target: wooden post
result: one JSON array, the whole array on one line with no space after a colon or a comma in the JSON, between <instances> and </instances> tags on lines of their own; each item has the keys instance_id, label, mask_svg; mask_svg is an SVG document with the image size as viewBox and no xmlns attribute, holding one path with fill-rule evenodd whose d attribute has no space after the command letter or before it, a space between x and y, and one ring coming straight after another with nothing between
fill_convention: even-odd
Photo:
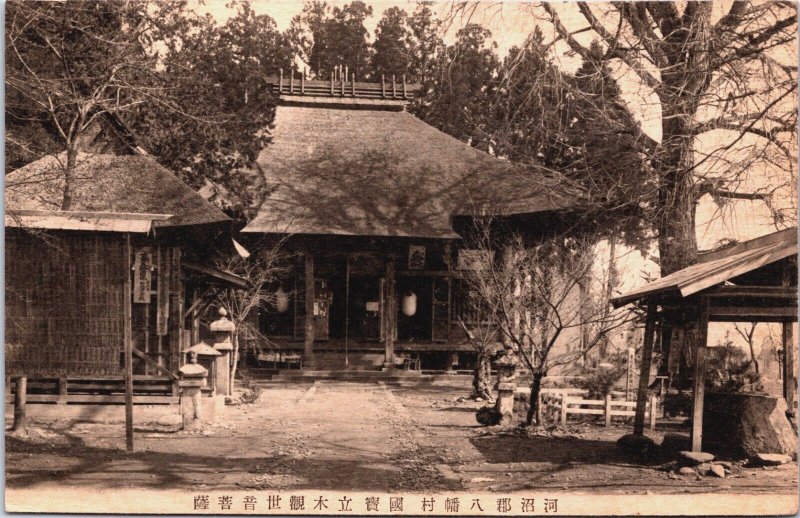
<instances>
[{"instance_id":1,"label":"wooden post","mask_svg":"<svg viewBox=\"0 0 800 518\"><path fill-rule=\"evenodd\" d=\"M656 419L657 401L657 397L655 394L651 394L650 399L649 417L650 429L655 431L656 425Z\"/></svg>"},{"instance_id":2,"label":"wooden post","mask_svg":"<svg viewBox=\"0 0 800 518\"><path fill-rule=\"evenodd\" d=\"M381 76L382 97L383 98L387 97L386 96L386 89L385 76L383 73Z\"/></svg>"},{"instance_id":3,"label":"wooden post","mask_svg":"<svg viewBox=\"0 0 800 518\"><path fill-rule=\"evenodd\" d=\"M58 399L57 404L66 404L68 399L68 381L66 376L60 376L58 380Z\"/></svg>"},{"instance_id":4,"label":"wooden post","mask_svg":"<svg viewBox=\"0 0 800 518\"><path fill-rule=\"evenodd\" d=\"M280 69L279 80L279 93L282 93L283 89L283 71L284 70Z\"/></svg>"},{"instance_id":5,"label":"wooden post","mask_svg":"<svg viewBox=\"0 0 800 518\"><path fill-rule=\"evenodd\" d=\"M397 93L396 90L396 79L394 73L392 76L392 98L396 98Z\"/></svg>"},{"instance_id":6,"label":"wooden post","mask_svg":"<svg viewBox=\"0 0 800 518\"><path fill-rule=\"evenodd\" d=\"M404 73L402 76L403 97L405 100L407 97L406 77Z\"/></svg>"},{"instance_id":7,"label":"wooden post","mask_svg":"<svg viewBox=\"0 0 800 518\"><path fill-rule=\"evenodd\" d=\"M301 77L301 94L304 95L305 93L305 85L306 69L304 66L303 69Z\"/></svg>"},{"instance_id":8,"label":"wooden post","mask_svg":"<svg viewBox=\"0 0 800 518\"><path fill-rule=\"evenodd\" d=\"M698 452L702 451L702 432L703 422L705 363L709 315L709 299L701 296L697 326L697 338L695 358L694 375L693 405L692 420L691 443L693 452Z\"/></svg>"},{"instance_id":9,"label":"wooden post","mask_svg":"<svg viewBox=\"0 0 800 518\"><path fill-rule=\"evenodd\" d=\"M124 264L124 270L125 274L123 292L124 301L123 302L123 337L125 372L125 402L126 436L126 449L131 453L134 449L133 424L133 367L132 350L133 346L132 341L132 309L131 276L131 253L130 234L126 234L126 240Z\"/></svg>"},{"instance_id":10,"label":"wooden post","mask_svg":"<svg viewBox=\"0 0 800 518\"><path fill-rule=\"evenodd\" d=\"M314 267L314 258L311 252L305 252L305 309L306 307L305 322L304 351L303 366L306 370L314 370L313 345L315 336L315 317L314 312L315 290Z\"/></svg>"},{"instance_id":11,"label":"wooden post","mask_svg":"<svg viewBox=\"0 0 800 518\"><path fill-rule=\"evenodd\" d=\"M783 393L787 408L793 418L796 413L796 400L795 395L797 386L794 375L795 351L795 343L793 337L793 324L791 320L782 322L782 344L784 353L783 362ZM790 270L789 263L784 260L782 271L782 285L786 287L790 287Z\"/></svg>"},{"instance_id":12,"label":"wooden post","mask_svg":"<svg viewBox=\"0 0 800 518\"><path fill-rule=\"evenodd\" d=\"M16 390L14 402L14 414L13 431L21 431L25 429L26 423L26 405L27 383L27 377L22 376L16 378L15 382L16 386Z\"/></svg>"},{"instance_id":13,"label":"wooden post","mask_svg":"<svg viewBox=\"0 0 800 518\"><path fill-rule=\"evenodd\" d=\"M331 96L333 96L335 92L334 89L334 84L335 68L334 71L332 73L330 80L330 92Z\"/></svg>"},{"instance_id":14,"label":"wooden post","mask_svg":"<svg viewBox=\"0 0 800 518\"><path fill-rule=\"evenodd\" d=\"M385 289L386 289L384 309L384 334L385 356L383 368L385 370L394 368L394 348L395 336L397 325L396 288L395 290L395 269L394 258L390 257L386 262L385 279Z\"/></svg>"},{"instance_id":15,"label":"wooden post","mask_svg":"<svg viewBox=\"0 0 800 518\"><path fill-rule=\"evenodd\" d=\"M290 69L290 93L294 94L294 70L292 69Z\"/></svg>"},{"instance_id":16,"label":"wooden post","mask_svg":"<svg viewBox=\"0 0 800 518\"><path fill-rule=\"evenodd\" d=\"M611 425L612 417L612 396L610 393L605 396L605 415L604 413L605 421L605 426L608 427Z\"/></svg>"},{"instance_id":17,"label":"wooden post","mask_svg":"<svg viewBox=\"0 0 800 518\"><path fill-rule=\"evenodd\" d=\"M566 393L562 393L561 402L560 419L562 427L565 427L567 422L567 409L568 405L567 400L568 396Z\"/></svg>"},{"instance_id":18,"label":"wooden post","mask_svg":"<svg viewBox=\"0 0 800 518\"><path fill-rule=\"evenodd\" d=\"M646 401L652 358L657 304L648 300L647 307L647 313L645 325L640 373L634 421L634 426L633 435L644 435L644 425Z\"/></svg>"},{"instance_id":19,"label":"wooden post","mask_svg":"<svg viewBox=\"0 0 800 518\"><path fill-rule=\"evenodd\" d=\"M796 385L796 381L794 377L794 353L795 343L793 337L793 325L791 321L786 321L782 323L782 342L784 353L783 365L784 369L783 376L783 385L784 397L789 411L793 416L796 412L796 403L795 399Z\"/></svg>"}]
</instances>

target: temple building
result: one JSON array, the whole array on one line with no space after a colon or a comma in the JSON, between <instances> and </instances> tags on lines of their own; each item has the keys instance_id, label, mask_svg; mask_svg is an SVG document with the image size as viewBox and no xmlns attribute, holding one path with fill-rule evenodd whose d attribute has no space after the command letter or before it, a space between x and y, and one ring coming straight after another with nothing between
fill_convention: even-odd
<instances>
[{"instance_id":1,"label":"temple building","mask_svg":"<svg viewBox=\"0 0 800 518\"><path fill-rule=\"evenodd\" d=\"M475 149L421 121L405 109L419 90L419 85L287 79L282 76L270 84L279 101L270 143L257 158L270 192L256 217L241 231L244 244L284 240L283 247L296 255L294 272L275 286L275 304L259 316L270 359L301 358L305 369L383 369L405 365L428 370L470 369L475 356L459 320L474 324L476 317L462 273L474 265L476 250L470 250L468 236L476 218L488 215L510 228L533 237L564 226L576 197L534 168L526 168Z\"/></svg>"}]
</instances>

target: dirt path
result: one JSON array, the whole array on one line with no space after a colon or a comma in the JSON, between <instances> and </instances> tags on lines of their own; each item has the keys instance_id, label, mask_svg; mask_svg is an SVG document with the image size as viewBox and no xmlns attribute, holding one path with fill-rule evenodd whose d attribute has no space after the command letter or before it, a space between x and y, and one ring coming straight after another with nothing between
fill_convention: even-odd
<instances>
[{"instance_id":1,"label":"dirt path","mask_svg":"<svg viewBox=\"0 0 800 518\"><path fill-rule=\"evenodd\" d=\"M183 488L289 488L404 490L446 487L446 483L423 452L402 405L378 382L360 384L327 382L318 382L313 385L272 386L265 390L256 404L227 407L225 417L202 432L156 433L141 431L136 435L137 452L130 454L120 451L125 441L121 425L75 424L62 423L48 428L37 428L30 439L7 438L7 487L60 486Z\"/></svg>"},{"instance_id":2,"label":"dirt path","mask_svg":"<svg viewBox=\"0 0 800 518\"><path fill-rule=\"evenodd\" d=\"M657 459L645 464L635 463L621 455L614 446L617 439L631 430L630 425L620 424L608 428L594 424L573 425L567 430L559 430L535 436L527 436L515 430L490 432L475 421L475 412L483 403L458 400L469 390L409 387L393 389L396 396L416 419L416 427L424 438L423 445L437 449L441 458L440 471L459 481L465 490L474 491L509 492L521 490L619 494L680 493L773 493L796 494L798 486L797 464L793 462L782 466L763 468L750 468L734 463L726 478L691 476L677 476L665 467L665 459ZM658 431L646 431L659 444L665 432L663 424ZM669 431L688 434L688 428Z\"/></svg>"},{"instance_id":3,"label":"dirt path","mask_svg":"<svg viewBox=\"0 0 800 518\"><path fill-rule=\"evenodd\" d=\"M415 491L480 491L507 492L529 490L604 493L791 493L797 491L797 463L767 469L738 466L725 478L677 476L658 463L640 466L618 455L613 441L630 429L625 426L605 427L589 424L546 435L531 437L513 433L489 433L475 422L474 412L481 403L457 400L468 393L468 386L385 386L381 382L357 383L328 381L312 384L271 384L255 404L226 407L225 416L201 432L156 433L150 430L136 430L136 453L124 453L124 426L71 423L34 428L32 437L24 439L6 437L7 488L54 488L231 489L306 489L396 492ZM653 434L659 443L663 430Z\"/></svg>"}]
</instances>

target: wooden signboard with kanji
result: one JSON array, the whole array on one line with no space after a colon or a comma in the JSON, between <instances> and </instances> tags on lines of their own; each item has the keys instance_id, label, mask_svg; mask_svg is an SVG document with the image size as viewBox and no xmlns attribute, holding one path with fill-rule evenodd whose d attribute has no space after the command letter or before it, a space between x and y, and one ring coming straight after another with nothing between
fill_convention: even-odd
<instances>
[{"instance_id":1,"label":"wooden signboard with kanji","mask_svg":"<svg viewBox=\"0 0 800 518\"><path fill-rule=\"evenodd\" d=\"M149 304L151 297L151 286L153 263L152 251L148 248L146 249L141 249L136 252L134 264L133 303L138 303Z\"/></svg>"}]
</instances>

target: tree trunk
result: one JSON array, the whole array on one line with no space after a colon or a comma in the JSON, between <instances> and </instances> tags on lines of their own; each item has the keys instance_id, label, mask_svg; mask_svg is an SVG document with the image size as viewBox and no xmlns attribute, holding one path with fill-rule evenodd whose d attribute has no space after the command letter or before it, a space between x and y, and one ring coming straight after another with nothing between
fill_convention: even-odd
<instances>
[{"instance_id":1,"label":"tree trunk","mask_svg":"<svg viewBox=\"0 0 800 518\"><path fill-rule=\"evenodd\" d=\"M239 327L237 324L237 331L234 332L233 337L234 348L232 356L232 363L230 371L229 388L230 386L230 395L232 396L234 392L234 384L240 355L239 352L239 333L238 331Z\"/></svg>"},{"instance_id":2,"label":"tree trunk","mask_svg":"<svg viewBox=\"0 0 800 518\"><path fill-rule=\"evenodd\" d=\"M16 432L23 432L26 426L26 404L27 382L27 377L18 377L16 380L16 393L14 403L14 418L12 431Z\"/></svg>"},{"instance_id":3,"label":"tree trunk","mask_svg":"<svg viewBox=\"0 0 800 518\"><path fill-rule=\"evenodd\" d=\"M693 123L699 106L711 80L710 53L710 20L712 5L707 2L691 2L684 16L690 23L667 38L673 44L669 54L670 67L663 72L661 93L663 137L654 165L659 174L658 211L656 222L658 238L661 275L665 276L695 263L697 256L697 246L695 230L696 196L694 185L694 142Z\"/></svg>"},{"instance_id":4,"label":"tree trunk","mask_svg":"<svg viewBox=\"0 0 800 518\"><path fill-rule=\"evenodd\" d=\"M695 263L697 256L697 246L695 228L695 218L696 210L693 174L694 157L693 138L690 133L690 126L685 117L677 116L673 118L665 118L664 124L666 140L662 154L658 161L658 167L663 171L661 176L662 180L659 190L659 212L657 220L661 276L665 276Z\"/></svg>"},{"instance_id":5,"label":"tree trunk","mask_svg":"<svg viewBox=\"0 0 800 518\"><path fill-rule=\"evenodd\" d=\"M76 146L68 146L66 154L66 162L64 170L64 179L63 196L61 208L63 211L71 210L74 185L74 172L77 162L77 153L78 151Z\"/></svg>"},{"instance_id":6,"label":"tree trunk","mask_svg":"<svg viewBox=\"0 0 800 518\"><path fill-rule=\"evenodd\" d=\"M538 422L539 408L539 400L541 389L541 383L544 376L544 373L540 371L536 371L532 373L532 380L530 390L529 406L526 418L526 425L531 427L534 423L536 419L536 425L542 424Z\"/></svg>"},{"instance_id":7,"label":"tree trunk","mask_svg":"<svg viewBox=\"0 0 800 518\"><path fill-rule=\"evenodd\" d=\"M491 389L491 364L488 355L484 352L478 352L478 354L475 368L473 372L473 387L472 398L482 398L486 400L492 400Z\"/></svg>"}]
</instances>

